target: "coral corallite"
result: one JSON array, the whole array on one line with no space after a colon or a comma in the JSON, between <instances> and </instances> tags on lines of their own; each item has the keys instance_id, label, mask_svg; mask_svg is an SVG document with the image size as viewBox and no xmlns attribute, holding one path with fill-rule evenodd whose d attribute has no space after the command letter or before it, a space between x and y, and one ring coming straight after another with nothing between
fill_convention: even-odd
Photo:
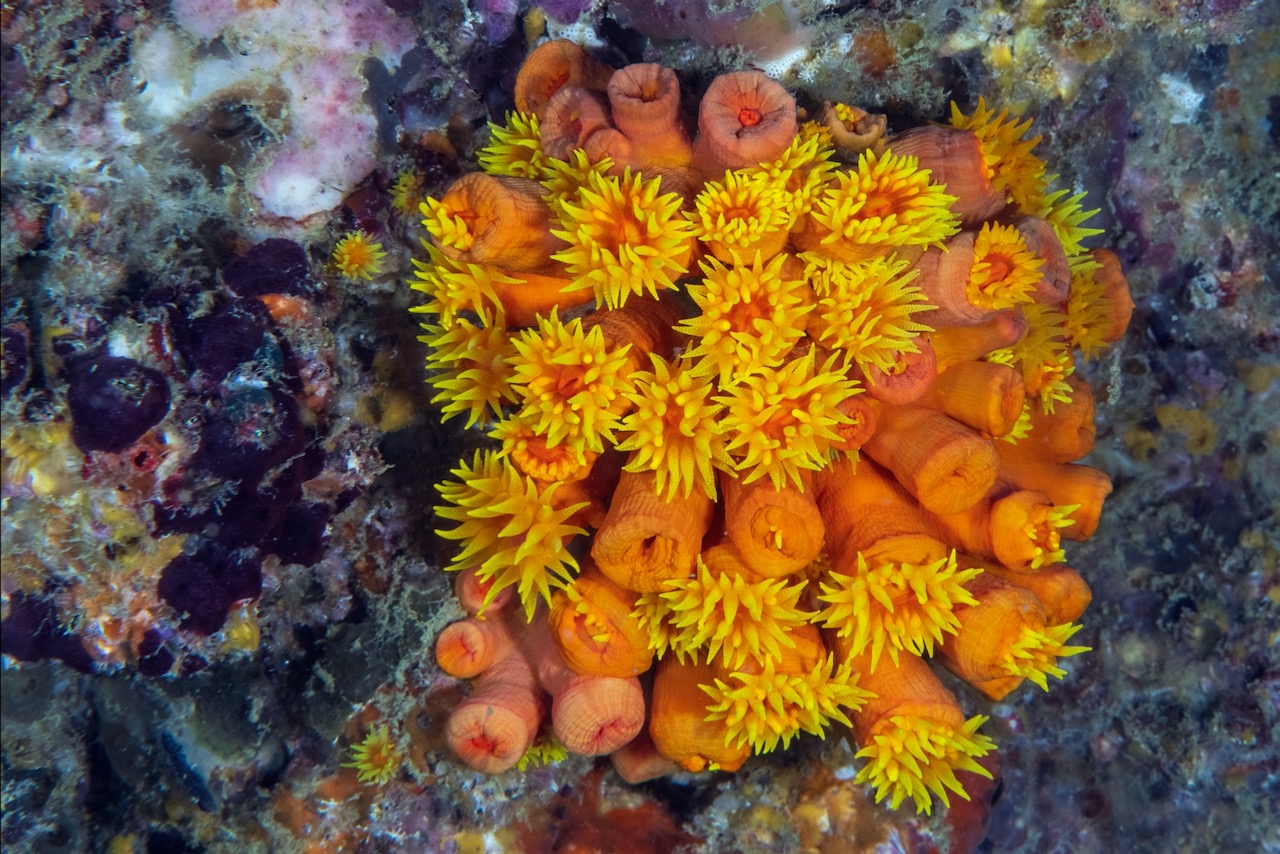
<instances>
[{"instance_id":1,"label":"coral corallite","mask_svg":"<svg viewBox=\"0 0 1280 854\"><path fill-rule=\"evenodd\" d=\"M568 41L544 46L516 83L519 106L479 154L484 173L470 173L421 206L431 241L414 277L439 416L463 415L492 442L439 484L441 536L457 542L458 597L471 616L443 633L436 655L446 671L477 685L450 718L450 745L463 761L488 772L510 768L551 730L571 753L608 753L629 782L673 771L735 770L752 754L784 749L793 739L851 730L861 781L892 808L909 801L922 813L965 794L962 771L987 777L984 702L1069 676L1063 660L1087 650L1070 644L1091 595L1083 575L1066 566L1064 539L1086 539L1097 527L1110 479L1077 461L1092 449L1093 394L1075 373L1076 353L1091 359L1124 333L1133 305L1115 255L1081 245L1095 234L1081 196L1053 190L1026 121L980 104L971 116L956 108L950 126L887 134L887 120L845 104L825 109L825 125L797 125L794 98L758 72L734 72L711 84L695 130L680 121L679 77L652 64L613 71ZM934 674L941 664L968 685L958 696Z\"/></svg>"}]
</instances>

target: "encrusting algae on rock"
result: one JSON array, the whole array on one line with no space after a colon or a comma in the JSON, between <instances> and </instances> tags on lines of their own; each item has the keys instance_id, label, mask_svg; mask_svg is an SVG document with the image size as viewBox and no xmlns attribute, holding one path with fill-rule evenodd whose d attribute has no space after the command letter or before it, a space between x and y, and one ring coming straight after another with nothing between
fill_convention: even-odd
<instances>
[{"instance_id":1,"label":"encrusting algae on rock","mask_svg":"<svg viewBox=\"0 0 1280 854\"><path fill-rule=\"evenodd\" d=\"M990 775L979 760L996 747L928 665L934 659L990 698L1066 675L1059 661L1087 649L1069 644L1090 597L1084 578L1066 566L1061 540L1092 535L1111 484L1104 473L1074 463L1093 447L1091 389L1073 376L1075 352L1089 359L1123 334L1133 304L1113 253L1084 249L1082 197L1052 191L1025 122L987 108L953 112L951 125L887 134L884 119L845 105L826 105L823 123L799 123L793 96L759 72L733 72L710 84L691 134L680 117L679 81L669 69L644 64L612 71L569 42L551 42L533 53L516 80L517 107L479 157L482 168L422 205L430 259L417 265L433 384L445 419L464 413L497 441L439 486L444 536L460 541L458 594L471 616L442 634L437 650L444 670L477 684L449 721L450 744L465 762L490 773L515 767L548 731L571 753L609 754L631 782L683 770L730 770L799 736L850 727L865 764L857 777L895 807L908 798L921 812L964 792L963 773Z\"/></svg>"}]
</instances>

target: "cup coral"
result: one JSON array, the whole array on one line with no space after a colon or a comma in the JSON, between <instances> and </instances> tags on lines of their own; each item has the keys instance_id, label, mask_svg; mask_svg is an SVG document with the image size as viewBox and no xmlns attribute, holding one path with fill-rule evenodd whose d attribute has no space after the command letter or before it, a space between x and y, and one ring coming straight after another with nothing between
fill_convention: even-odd
<instances>
[{"instance_id":1,"label":"cup coral","mask_svg":"<svg viewBox=\"0 0 1280 854\"><path fill-rule=\"evenodd\" d=\"M477 686L451 718L448 738L462 760L485 772L510 769L549 731L572 753L610 753L628 781L671 771L737 770L752 754L783 748L800 735L850 728L863 764L857 776L893 807L910 800L921 812L964 792L966 774L991 775L979 760L996 747L928 663L934 658L974 688L966 707L1063 676L1091 592L1082 574L1064 565L1067 541L1093 535L1111 482L1103 472L1074 462L1093 449L1093 396L1074 372L1076 352L1090 359L1123 334L1133 306L1115 255L1081 246L1093 233L1080 196L1052 190L1026 121L980 104L971 116L955 108L951 125L889 134L885 118L848 105L826 105L822 123L799 124L793 96L757 72L730 73L711 82L690 137L675 72L650 64L611 71L575 45L555 41L534 51L516 81L517 107L481 154L482 167L422 206L432 244L415 277L442 418L464 413L502 446L478 453L440 486L443 536L459 541L457 597L474 616L442 633L436 656L444 670Z\"/></svg>"}]
</instances>

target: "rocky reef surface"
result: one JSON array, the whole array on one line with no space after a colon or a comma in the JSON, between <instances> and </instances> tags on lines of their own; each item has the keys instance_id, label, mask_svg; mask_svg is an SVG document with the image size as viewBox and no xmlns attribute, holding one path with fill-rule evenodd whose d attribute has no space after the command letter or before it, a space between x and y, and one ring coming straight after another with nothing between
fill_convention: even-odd
<instances>
[{"instance_id":1,"label":"rocky reef surface","mask_svg":"<svg viewBox=\"0 0 1280 854\"><path fill-rule=\"evenodd\" d=\"M95 851L821 851L1280 851L1280 353L1280 12L1263 2L791 3L550 2L121 0L6 4L3 11L3 177L0 181L0 262L3 272L3 844L15 851ZM430 404L407 278L423 230L402 208L456 179L512 103L513 76L530 46L546 35L573 38L615 65L648 60L676 68L691 92L727 68L760 67L810 105L839 98L888 115L891 128L945 119L951 99L969 110L979 97L1033 118L1040 152L1099 213L1091 222L1122 259L1137 306L1127 337L1082 371L1098 398L1097 465L1115 481L1097 536L1067 552L1094 589L1079 641L1092 647L1046 695L1026 688L997 705L966 695L999 745L997 783L928 818L875 805L860 784L849 741L807 739L736 774L681 775L634 787L584 757L489 778L460 765L444 746L443 721L466 687L437 669L431 647L441 627L463 615L442 572L452 547L434 535L435 484L481 436L441 422ZM360 782L351 756L374 722L392 720L402 733L402 766L383 783ZM334 245L359 228L387 252L367 280L334 263Z\"/></svg>"}]
</instances>

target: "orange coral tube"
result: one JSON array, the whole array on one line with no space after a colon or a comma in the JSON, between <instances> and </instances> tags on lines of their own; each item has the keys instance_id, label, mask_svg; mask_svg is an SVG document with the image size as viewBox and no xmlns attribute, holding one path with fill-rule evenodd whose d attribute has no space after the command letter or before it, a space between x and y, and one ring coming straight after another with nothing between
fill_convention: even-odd
<instances>
[{"instance_id":1,"label":"orange coral tube","mask_svg":"<svg viewBox=\"0 0 1280 854\"><path fill-rule=\"evenodd\" d=\"M497 614L509 607L515 596L515 587L508 588L499 592L486 609L483 604L493 583L480 580L476 574L478 567L468 567L458 572L455 583L455 594L463 607L469 614L476 615L483 609L487 615Z\"/></svg>"},{"instance_id":2,"label":"orange coral tube","mask_svg":"<svg viewBox=\"0 0 1280 854\"><path fill-rule=\"evenodd\" d=\"M1063 529L1062 536L1077 541L1088 539L1096 532L1105 498L1112 490L1111 480L1103 471L1084 465L1041 462L1014 456L1006 457L1004 449L997 448L1000 455L1000 477L1020 489L1036 490L1047 495L1054 505L1061 507L1080 505L1070 516L1076 524Z\"/></svg>"},{"instance_id":3,"label":"orange coral tube","mask_svg":"<svg viewBox=\"0 0 1280 854\"><path fill-rule=\"evenodd\" d=\"M541 117L548 102L563 86L579 86L593 91L605 92L614 69L590 57L581 46L564 39L558 39L541 44L529 53L518 71L515 83L514 94L517 110Z\"/></svg>"},{"instance_id":4,"label":"orange coral tube","mask_svg":"<svg viewBox=\"0 0 1280 854\"><path fill-rule=\"evenodd\" d=\"M1057 305L1066 300L1069 290L1071 275L1066 254L1051 225L1047 221L1035 217L1023 216L1013 222L1028 249L1044 261L1040 269L1040 279L1035 286L1035 297L1037 301L1050 305Z\"/></svg>"},{"instance_id":5,"label":"orange coral tube","mask_svg":"<svg viewBox=\"0 0 1280 854\"><path fill-rule=\"evenodd\" d=\"M867 365L863 373L867 392L874 398L887 404L905 404L918 400L926 391L937 375L937 361L933 349L927 340L917 339L917 352L900 352L896 354L895 361L890 370L886 371L875 365Z\"/></svg>"},{"instance_id":6,"label":"orange coral tube","mask_svg":"<svg viewBox=\"0 0 1280 854\"><path fill-rule=\"evenodd\" d=\"M568 666L579 674L622 677L635 676L650 669L654 653L649 647L649 635L632 612L635 608L637 595L616 585L593 567L588 566L568 589L558 591L553 597L549 619L552 635L561 657Z\"/></svg>"},{"instance_id":7,"label":"orange coral tube","mask_svg":"<svg viewBox=\"0 0 1280 854\"><path fill-rule=\"evenodd\" d=\"M512 648L509 635L497 621L470 618L450 624L441 632L436 643L436 656L438 664L447 673L458 678L473 678L490 668L499 657L510 653Z\"/></svg>"},{"instance_id":8,"label":"orange coral tube","mask_svg":"<svg viewBox=\"0 0 1280 854\"><path fill-rule=\"evenodd\" d=\"M545 191L538 182L528 179L505 176L493 176L477 172L464 175L452 184L440 201L440 207L464 221L470 241L463 249L456 245L439 245L440 252L453 260L481 264L489 264L520 271L533 271L555 269L551 255L563 249L566 243L551 235L552 212L542 197Z\"/></svg>"},{"instance_id":9,"label":"orange coral tube","mask_svg":"<svg viewBox=\"0 0 1280 854\"><path fill-rule=\"evenodd\" d=\"M608 513L595 538L591 554L602 573L621 586L637 592L658 592L666 580L687 577L693 570L712 517L714 504L701 489L692 490L688 496L676 495L668 501L659 495L654 472L622 472Z\"/></svg>"},{"instance_id":10,"label":"orange coral tube","mask_svg":"<svg viewBox=\"0 0 1280 854\"><path fill-rule=\"evenodd\" d=\"M753 167L775 159L792 143L797 131L795 99L779 84L757 71L741 71L718 76L710 85L700 104L698 124L699 134L694 146L694 167L707 179L718 179L726 170Z\"/></svg>"},{"instance_id":11,"label":"orange coral tube","mask_svg":"<svg viewBox=\"0 0 1280 854\"><path fill-rule=\"evenodd\" d=\"M631 741L609 755L616 772L628 783L633 785L662 777L677 771L680 767L659 752L646 727Z\"/></svg>"},{"instance_id":12,"label":"orange coral tube","mask_svg":"<svg viewBox=\"0 0 1280 854\"><path fill-rule=\"evenodd\" d=\"M1001 450L1011 459L1025 459L1043 462L1067 463L1080 459L1093 450L1096 438L1095 403L1091 387L1080 377L1073 375L1066 380L1071 389L1071 401L1057 403L1052 414L1046 414L1040 406L1031 407L1031 431L1027 436Z\"/></svg>"},{"instance_id":13,"label":"orange coral tube","mask_svg":"<svg viewBox=\"0 0 1280 854\"><path fill-rule=\"evenodd\" d=\"M582 327L585 334L598 325L601 329L607 350L615 350L630 343L627 358L631 364L631 372L652 370L652 364L648 354L654 353L667 359L672 352L675 342L674 326L681 316L676 302L671 296L664 294L657 299L630 300L620 308L595 311L582 318Z\"/></svg>"},{"instance_id":14,"label":"orange coral tube","mask_svg":"<svg viewBox=\"0 0 1280 854\"><path fill-rule=\"evenodd\" d=\"M573 282L569 279L527 272L503 271L505 276L518 281L510 282L495 277L492 286L503 308L508 327L535 326L537 315L549 316L553 307L557 307L562 311L593 301L593 294L589 289L564 291L565 287Z\"/></svg>"},{"instance_id":15,"label":"orange coral tube","mask_svg":"<svg viewBox=\"0 0 1280 854\"><path fill-rule=\"evenodd\" d=\"M538 682L553 698L551 713L554 734L569 751L583 755L601 755L617 749L632 739L644 725L645 709L643 692L637 679L580 675L567 666L559 653L546 620L539 615L532 623L520 629L517 641L532 665Z\"/></svg>"},{"instance_id":16,"label":"orange coral tube","mask_svg":"<svg viewBox=\"0 0 1280 854\"><path fill-rule=\"evenodd\" d=\"M564 746L573 753L590 756L609 754L631 741L645 725L645 703L643 691L637 679L574 674L555 696L552 708L553 731Z\"/></svg>"},{"instance_id":17,"label":"orange coral tube","mask_svg":"<svg viewBox=\"0 0 1280 854\"><path fill-rule=\"evenodd\" d=\"M962 362L978 360L992 351L1012 346L1027 333L1028 323L1024 314L1017 308L998 312L986 321L969 326L949 326L939 328L925 336L934 350L938 372L944 371L951 366Z\"/></svg>"},{"instance_id":18,"label":"orange coral tube","mask_svg":"<svg viewBox=\"0 0 1280 854\"><path fill-rule=\"evenodd\" d=\"M958 363L939 374L921 399L922 403L936 408L988 437L1002 437L1012 430L1021 415L1025 398L1025 387L1021 372L1007 365L976 361Z\"/></svg>"},{"instance_id":19,"label":"orange coral tube","mask_svg":"<svg viewBox=\"0 0 1280 854\"><path fill-rule=\"evenodd\" d=\"M815 559L823 548L825 531L821 516L812 496L812 489L803 492L790 483L780 490L765 478L746 485L733 478L725 478L724 482L725 504L725 522L729 536L745 563L759 576L769 578L783 577L803 569Z\"/></svg>"},{"instance_id":20,"label":"orange coral tube","mask_svg":"<svg viewBox=\"0 0 1280 854\"><path fill-rule=\"evenodd\" d=\"M814 475L814 497L824 523L827 548L833 565L840 567L856 567L856 553L874 550L896 549L906 543L928 544L923 547L928 551L940 542L936 525L923 513L917 502L886 472L867 459L856 463L842 458Z\"/></svg>"},{"instance_id":21,"label":"orange coral tube","mask_svg":"<svg viewBox=\"0 0 1280 854\"><path fill-rule=\"evenodd\" d=\"M978 600L978 605L962 605L954 611L961 624L956 633L944 635L940 658L948 668L992 699L1001 699L1022 681L1018 676L1013 686L1004 683L1010 676L1007 667L1010 651L1026 629L1041 631L1047 626L1047 616L1040 600L1031 590L1010 583L996 576L983 573L969 583L968 589ZM997 696L992 695L994 690L1005 691ZM999 686L987 684L997 681Z\"/></svg>"},{"instance_id":22,"label":"orange coral tube","mask_svg":"<svg viewBox=\"0 0 1280 854\"><path fill-rule=\"evenodd\" d=\"M547 156L562 160L568 160L573 150L583 147L587 139L597 132L611 127L607 104L601 95L579 86L563 86L547 103L540 129L540 148Z\"/></svg>"},{"instance_id":23,"label":"orange coral tube","mask_svg":"<svg viewBox=\"0 0 1280 854\"><path fill-rule=\"evenodd\" d=\"M859 154L873 147L878 153L884 146L882 141L887 127L887 117L883 114L871 114L858 107L846 105L843 109L848 109L849 121L842 120L835 106L828 102L824 102L818 116L818 121L830 132L832 144L839 159L847 161L856 161Z\"/></svg>"},{"instance_id":24,"label":"orange coral tube","mask_svg":"<svg viewBox=\"0 0 1280 854\"><path fill-rule=\"evenodd\" d=\"M965 719L957 699L934 674L926 662L916 655L899 655L896 663L883 656L872 672L868 655L850 656L851 641L849 637L839 638L831 631L826 637L839 660L852 660L860 674L859 687L875 693L861 710L850 715L856 740L861 745L866 745L878 721L897 716L940 722L959 729Z\"/></svg>"},{"instance_id":25,"label":"orange coral tube","mask_svg":"<svg viewBox=\"0 0 1280 854\"><path fill-rule=\"evenodd\" d=\"M726 746L726 726L720 721L706 721L709 697L698 685L713 684L714 674L710 665L692 662L681 663L673 656L668 655L657 666L653 686L649 732L658 751L685 770L695 772L711 769L737 771L750 755L751 747L746 742L736 747Z\"/></svg>"},{"instance_id":26,"label":"orange coral tube","mask_svg":"<svg viewBox=\"0 0 1280 854\"><path fill-rule=\"evenodd\" d=\"M973 305L968 298L968 292L977 232L963 231L948 239L942 247L928 248L914 263L912 267L920 273L915 282L935 309L920 313L916 319L933 327L970 325L989 320L997 310Z\"/></svg>"},{"instance_id":27,"label":"orange coral tube","mask_svg":"<svg viewBox=\"0 0 1280 854\"><path fill-rule=\"evenodd\" d=\"M1059 540L1061 532L1055 523L1054 506L1044 494L1034 490L1017 490L1000 496L982 501L960 514L936 517L936 521L945 528L961 550L998 561L1014 571L1033 572L1060 560Z\"/></svg>"},{"instance_id":28,"label":"orange coral tube","mask_svg":"<svg viewBox=\"0 0 1280 854\"><path fill-rule=\"evenodd\" d=\"M920 406L886 407L880 413L879 428L863 448L873 459L893 472L897 479L928 510L942 515L959 513L981 500L995 482L999 459L991 441L983 438L968 427L933 409Z\"/></svg>"},{"instance_id":29,"label":"orange coral tube","mask_svg":"<svg viewBox=\"0 0 1280 854\"><path fill-rule=\"evenodd\" d=\"M894 154L916 156L921 167L931 170L931 181L945 185L947 193L957 199L950 209L961 218L962 228L976 228L1002 211L1006 205L1005 195L994 187L982 154L980 140L972 131L940 126L926 126L911 129L892 138L888 147Z\"/></svg>"},{"instance_id":30,"label":"orange coral tube","mask_svg":"<svg viewBox=\"0 0 1280 854\"><path fill-rule=\"evenodd\" d=\"M1044 609L1047 623L1051 625L1073 622L1084 614L1092 598L1091 588L1078 571L1063 565L1048 566L1031 573L1017 572L1001 565L970 558L973 565L984 567L984 572L1019 587L1024 587L1036 595Z\"/></svg>"},{"instance_id":31,"label":"orange coral tube","mask_svg":"<svg viewBox=\"0 0 1280 854\"><path fill-rule=\"evenodd\" d=\"M455 707L446 724L446 737L451 748L468 766L485 773L500 773L514 766L535 740L545 712L545 697L528 662L520 653L513 651L498 660L476 680L474 692Z\"/></svg>"},{"instance_id":32,"label":"orange coral tube","mask_svg":"<svg viewBox=\"0 0 1280 854\"><path fill-rule=\"evenodd\" d=\"M644 166L686 166L691 162L693 155L692 145L680 121L680 90L678 80L673 70L657 64L633 64L614 72L608 87L608 95L614 121L618 129L630 139L637 151L643 153Z\"/></svg>"},{"instance_id":33,"label":"orange coral tube","mask_svg":"<svg viewBox=\"0 0 1280 854\"><path fill-rule=\"evenodd\" d=\"M833 449L850 453L857 451L870 437L876 431L876 412L878 408L865 395L851 395L836 406L840 413L851 419L850 423L838 425L833 430L840 436L840 440L832 443Z\"/></svg>"},{"instance_id":34,"label":"orange coral tube","mask_svg":"<svg viewBox=\"0 0 1280 854\"><path fill-rule=\"evenodd\" d=\"M1135 306L1118 258L1114 252L1106 249L1094 249L1089 251L1095 261L1102 265L1101 269L1094 271L1094 280L1103 284L1103 294L1110 304L1110 325L1102 334L1103 340L1110 342L1118 341L1125 334Z\"/></svg>"}]
</instances>

